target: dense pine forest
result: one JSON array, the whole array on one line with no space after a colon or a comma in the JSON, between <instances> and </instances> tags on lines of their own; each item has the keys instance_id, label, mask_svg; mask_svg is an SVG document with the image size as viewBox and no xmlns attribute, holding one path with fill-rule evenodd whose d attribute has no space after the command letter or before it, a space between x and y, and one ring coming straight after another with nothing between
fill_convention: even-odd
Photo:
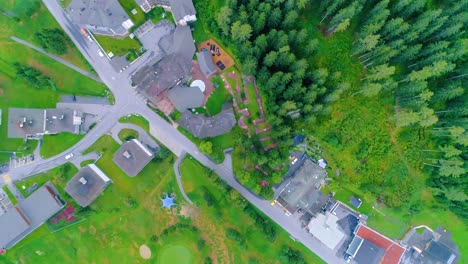
<instances>
[{"instance_id":1,"label":"dense pine forest","mask_svg":"<svg viewBox=\"0 0 468 264\"><path fill-rule=\"evenodd\" d=\"M314 131L328 120L336 118L336 105L342 101L368 100L389 107L383 119L395 130L396 140L408 142L401 151L404 163L425 175L423 180L436 198L461 217L468 218L467 148L468 144L467 123L468 108L466 88L467 66L466 62L468 45L466 27L468 16L468 0L450 1L404 0L399 1L345 0L278 0L274 1L244 0L227 0L226 3L202 1L196 3L202 19L206 20L209 30L235 52L242 72L256 77L264 98L268 121L273 128L272 136L279 144L278 148L267 151L258 146L255 138L239 140L239 144L247 149L253 144L255 151L250 151L247 157L273 172L281 165L291 148L291 138L298 134L314 135ZM345 151L349 143L360 146L351 155L360 162L353 169L358 176L346 180L363 188L391 207L412 206L417 207L418 201L412 197L419 182L397 164L378 164L387 153L392 143L373 132L373 126L356 128L352 125L363 116L352 116L337 123L334 131L328 131L319 141ZM216 17L209 17L210 10L216 13ZM273 181L281 179L277 175ZM341 38L346 41L334 41ZM254 171L250 177L256 177Z\"/></svg>"}]
</instances>

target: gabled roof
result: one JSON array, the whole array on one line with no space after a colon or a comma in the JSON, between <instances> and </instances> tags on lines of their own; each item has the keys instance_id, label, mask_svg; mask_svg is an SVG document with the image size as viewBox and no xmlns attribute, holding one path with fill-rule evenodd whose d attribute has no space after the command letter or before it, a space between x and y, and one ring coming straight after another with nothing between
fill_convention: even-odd
<instances>
[{"instance_id":1,"label":"gabled roof","mask_svg":"<svg viewBox=\"0 0 468 264\"><path fill-rule=\"evenodd\" d=\"M91 164L81 169L67 183L65 190L75 201L83 207L85 207L92 203L104 190L111 181L96 165Z\"/></svg>"},{"instance_id":2,"label":"gabled roof","mask_svg":"<svg viewBox=\"0 0 468 264\"><path fill-rule=\"evenodd\" d=\"M217 72L217 69L212 60L212 56L211 53L206 50L204 51L203 51L196 53L199 65L202 72L206 77L209 77Z\"/></svg>"},{"instance_id":3,"label":"gabled roof","mask_svg":"<svg viewBox=\"0 0 468 264\"><path fill-rule=\"evenodd\" d=\"M450 249L441 243L440 243L436 241L431 241L425 251L426 254L430 254L432 257L436 259L442 263L452 263L453 261L456 257L456 255L452 253Z\"/></svg>"},{"instance_id":4,"label":"gabled roof","mask_svg":"<svg viewBox=\"0 0 468 264\"><path fill-rule=\"evenodd\" d=\"M383 262L382 258L385 254L385 250L384 249L365 239L363 239L360 245L356 254L353 259L359 264L373 264L386 263L388 262Z\"/></svg>"},{"instance_id":5,"label":"gabled roof","mask_svg":"<svg viewBox=\"0 0 468 264\"><path fill-rule=\"evenodd\" d=\"M196 11L194 6L192 0L169 0L169 1L173 15L176 21L179 21L183 19L187 16L194 16L196 15Z\"/></svg>"},{"instance_id":6,"label":"gabled roof","mask_svg":"<svg viewBox=\"0 0 468 264\"><path fill-rule=\"evenodd\" d=\"M167 54L179 54L187 60L191 61L196 50L190 27L184 26L177 26L171 34L165 36L160 40L158 44L161 49Z\"/></svg>"},{"instance_id":7,"label":"gabled roof","mask_svg":"<svg viewBox=\"0 0 468 264\"><path fill-rule=\"evenodd\" d=\"M168 97L171 101L178 111L183 112L188 109L195 108L202 106L204 99L204 95L202 91L197 87L185 87L180 85L171 89L168 94Z\"/></svg>"},{"instance_id":8,"label":"gabled roof","mask_svg":"<svg viewBox=\"0 0 468 264\"><path fill-rule=\"evenodd\" d=\"M123 143L114 155L113 160L127 175L132 177L137 175L152 159L154 155L149 149L144 146L141 142L136 139L131 140Z\"/></svg>"},{"instance_id":9,"label":"gabled roof","mask_svg":"<svg viewBox=\"0 0 468 264\"><path fill-rule=\"evenodd\" d=\"M371 242L381 248L385 250L385 255L383 256L382 263L389 264L398 264L400 261L406 249L404 248L392 240L384 236L372 229L366 226L360 225L357 230L355 234L360 237Z\"/></svg>"},{"instance_id":10,"label":"gabled roof","mask_svg":"<svg viewBox=\"0 0 468 264\"><path fill-rule=\"evenodd\" d=\"M335 249L338 244L343 239L345 235L340 229L337 223L338 219L335 215L331 214L323 215L325 214L319 214L309 222L308 227L310 233L324 244L331 249Z\"/></svg>"},{"instance_id":11,"label":"gabled roof","mask_svg":"<svg viewBox=\"0 0 468 264\"><path fill-rule=\"evenodd\" d=\"M125 11L121 6L118 1L114 0L73 0L68 6L66 10L72 21L78 24L84 25L88 25L112 29L120 34L124 34L128 31L121 25L125 22L129 20L128 14Z\"/></svg>"}]
</instances>

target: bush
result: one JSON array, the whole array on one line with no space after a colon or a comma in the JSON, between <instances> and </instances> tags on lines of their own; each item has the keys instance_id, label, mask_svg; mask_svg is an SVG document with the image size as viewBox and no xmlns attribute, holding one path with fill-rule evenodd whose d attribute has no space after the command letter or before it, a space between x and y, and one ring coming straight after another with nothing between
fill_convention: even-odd
<instances>
[{"instance_id":1,"label":"bush","mask_svg":"<svg viewBox=\"0 0 468 264\"><path fill-rule=\"evenodd\" d=\"M50 86L52 82L49 77L44 75L44 74L35 68L28 65L24 65L17 63L14 64L16 71L17 76L23 79L29 84L34 87L38 88L42 88L48 86Z\"/></svg>"},{"instance_id":2,"label":"bush","mask_svg":"<svg viewBox=\"0 0 468 264\"><path fill-rule=\"evenodd\" d=\"M291 248L287 246L283 246L279 257L280 263L289 263L304 264L306 263L303 256L302 255L299 251L291 249Z\"/></svg>"},{"instance_id":3,"label":"bush","mask_svg":"<svg viewBox=\"0 0 468 264\"><path fill-rule=\"evenodd\" d=\"M45 50L54 52L55 53L61 55L66 53L67 51L67 44L68 40L66 36L62 30L57 28L53 29L44 29L40 32L35 33L35 37L40 46Z\"/></svg>"}]
</instances>

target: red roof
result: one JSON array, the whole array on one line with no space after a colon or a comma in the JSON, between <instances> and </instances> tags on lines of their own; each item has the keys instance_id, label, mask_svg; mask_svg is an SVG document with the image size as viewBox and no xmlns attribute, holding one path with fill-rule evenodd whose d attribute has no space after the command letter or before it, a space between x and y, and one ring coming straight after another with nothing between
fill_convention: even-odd
<instances>
[{"instance_id":1,"label":"red roof","mask_svg":"<svg viewBox=\"0 0 468 264\"><path fill-rule=\"evenodd\" d=\"M379 247L386 250L385 254L382 259L381 263L388 264L398 264L401 258L405 251L405 248L404 248L392 240L365 226L360 225L356 233L356 235L373 243Z\"/></svg>"}]
</instances>

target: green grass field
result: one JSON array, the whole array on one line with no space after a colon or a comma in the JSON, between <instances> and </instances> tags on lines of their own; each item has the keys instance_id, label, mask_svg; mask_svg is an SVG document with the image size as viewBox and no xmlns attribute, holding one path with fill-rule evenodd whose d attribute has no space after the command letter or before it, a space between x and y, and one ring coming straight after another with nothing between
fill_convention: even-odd
<instances>
[{"instance_id":1,"label":"green grass field","mask_svg":"<svg viewBox=\"0 0 468 264\"><path fill-rule=\"evenodd\" d=\"M141 45L138 40L127 37L120 39L112 37L102 36L98 35L94 35L94 36L101 46L102 46L106 53L112 52L116 56L126 56L130 52L136 52L138 56L142 53L140 51Z\"/></svg>"},{"instance_id":2,"label":"green grass field","mask_svg":"<svg viewBox=\"0 0 468 264\"><path fill-rule=\"evenodd\" d=\"M18 201L11 191L10 191L6 185L5 184L2 188L3 190L7 195L13 205L15 205L19 202Z\"/></svg>"},{"instance_id":3,"label":"green grass field","mask_svg":"<svg viewBox=\"0 0 468 264\"><path fill-rule=\"evenodd\" d=\"M208 100L205 105L205 106L210 114L211 115L215 115L221 112L223 104L232 100L231 96L227 90L224 85L224 83L219 76L212 77L212 81L218 83L219 87L215 89L208 99Z\"/></svg>"},{"instance_id":4,"label":"green grass field","mask_svg":"<svg viewBox=\"0 0 468 264\"><path fill-rule=\"evenodd\" d=\"M119 120L120 123L130 123L141 127L146 131L148 132L149 130L149 123L146 119L141 116L136 114L132 114L132 115L121 117Z\"/></svg>"},{"instance_id":5,"label":"green grass field","mask_svg":"<svg viewBox=\"0 0 468 264\"><path fill-rule=\"evenodd\" d=\"M194 220L195 226L217 243L212 245L212 251L217 257L218 263L247 263L256 259L260 263L278 263L277 261L281 247L287 245L296 250L299 250L305 258L307 263L324 263L317 256L300 244L292 242L287 233L275 224L277 236L273 243L269 242L260 229L256 226L254 222L242 209L240 205L247 203L240 198L238 193L234 191L227 192L207 176L207 169L196 161L190 158L186 158L182 163L180 169L184 188L191 200L200 208L197 219ZM238 230L246 242L245 247L241 246L235 241L227 239L225 235L226 228L234 228ZM207 191L215 201L213 205L209 206L205 197ZM235 197L233 202L231 197Z\"/></svg>"},{"instance_id":6,"label":"green grass field","mask_svg":"<svg viewBox=\"0 0 468 264\"><path fill-rule=\"evenodd\" d=\"M44 158L48 158L58 154L66 150L81 140L85 135L79 135L66 132L53 135L45 135L43 138L43 142L40 151L40 155Z\"/></svg>"},{"instance_id":7,"label":"green grass field","mask_svg":"<svg viewBox=\"0 0 468 264\"><path fill-rule=\"evenodd\" d=\"M193 263L192 260L192 254L191 250L184 245L182 244L170 244L172 245L165 246L162 250L158 259L159 264L160 263L173 263L188 264Z\"/></svg>"},{"instance_id":8,"label":"green grass field","mask_svg":"<svg viewBox=\"0 0 468 264\"><path fill-rule=\"evenodd\" d=\"M137 139L139 138L139 134L138 131L131 129L122 129L119 133L118 135L119 139L123 142L127 141L131 139Z\"/></svg>"},{"instance_id":9,"label":"green grass field","mask_svg":"<svg viewBox=\"0 0 468 264\"><path fill-rule=\"evenodd\" d=\"M37 141L28 141L25 145L22 139L7 139L8 107L26 107L41 108L54 107L61 94L68 94L106 96L108 90L104 85L81 75L57 62L33 50L11 40L9 36L15 36L37 45L34 34L44 28L61 28L40 1L36 0L30 1L20 0L18 1L0 1L0 9L10 12L18 17L19 21L0 14L0 22L3 26L0 30L0 106L2 112L2 124L0 128L0 163L7 161L9 157L4 151L22 151L18 155L31 153L37 145ZM33 88L23 80L16 77L16 71L12 64L16 62L29 65L36 68L51 78L57 88L56 92L49 88ZM75 46L69 46L68 51L62 58L84 69L88 69L85 61Z\"/></svg>"},{"instance_id":10,"label":"green grass field","mask_svg":"<svg viewBox=\"0 0 468 264\"><path fill-rule=\"evenodd\" d=\"M133 1L123 0L119 0L120 5L121 5L128 15L135 25L134 27L136 27L141 24L145 22L145 14L137 4ZM134 8L137 12L135 15L131 12Z\"/></svg>"}]
</instances>

